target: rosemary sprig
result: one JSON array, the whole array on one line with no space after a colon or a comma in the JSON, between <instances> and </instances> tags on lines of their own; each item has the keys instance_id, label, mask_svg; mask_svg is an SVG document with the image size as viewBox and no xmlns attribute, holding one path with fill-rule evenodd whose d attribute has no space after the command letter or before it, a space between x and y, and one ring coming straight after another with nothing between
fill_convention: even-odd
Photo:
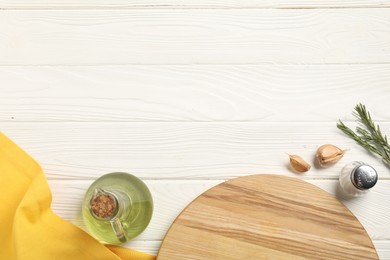
<instances>
[{"instance_id":1,"label":"rosemary sprig","mask_svg":"<svg viewBox=\"0 0 390 260\"><path fill-rule=\"evenodd\" d=\"M366 109L364 105L360 103L355 108L353 114L358 120L359 124L356 128L356 133L348 127L340 120L337 126L342 131L347 135L354 140L360 145L372 153L379 155L386 164L390 167L390 146L386 136L382 134L379 125L375 125L372 119L370 113Z\"/></svg>"}]
</instances>

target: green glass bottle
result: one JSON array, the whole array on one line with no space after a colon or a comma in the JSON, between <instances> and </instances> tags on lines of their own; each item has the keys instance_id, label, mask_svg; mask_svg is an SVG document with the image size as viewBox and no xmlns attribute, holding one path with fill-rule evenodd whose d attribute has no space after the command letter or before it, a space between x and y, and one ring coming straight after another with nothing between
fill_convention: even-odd
<instances>
[{"instance_id":1,"label":"green glass bottle","mask_svg":"<svg viewBox=\"0 0 390 260\"><path fill-rule=\"evenodd\" d=\"M82 209L83 219L90 234L100 241L109 244L119 244L128 241L143 232L150 222L153 212L153 202L151 194L146 185L139 179L131 174L120 172L105 174L90 185L84 197Z\"/></svg>"}]
</instances>

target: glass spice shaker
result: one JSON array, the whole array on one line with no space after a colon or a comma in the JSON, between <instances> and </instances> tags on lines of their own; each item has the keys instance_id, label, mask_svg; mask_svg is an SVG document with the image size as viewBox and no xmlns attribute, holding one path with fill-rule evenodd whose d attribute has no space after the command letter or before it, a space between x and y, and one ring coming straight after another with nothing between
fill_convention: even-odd
<instances>
[{"instance_id":1,"label":"glass spice shaker","mask_svg":"<svg viewBox=\"0 0 390 260\"><path fill-rule=\"evenodd\" d=\"M151 194L146 185L139 179L131 174L120 172L114 172L102 176L92 183L88 189L84 197L82 210L84 222L90 234L103 243L112 244L119 244L128 241L141 233L148 225L153 213L153 202Z\"/></svg>"},{"instance_id":2,"label":"glass spice shaker","mask_svg":"<svg viewBox=\"0 0 390 260\"><path fill-rule=\"evenodd\" d=\"M354 197L361 196L365 194L377 183L378 177L376 170L371 166L363 162L355 161L344 166L340 174L339 179L340 185L343 191L347 194Z\"/></svg>"}]
</instances>

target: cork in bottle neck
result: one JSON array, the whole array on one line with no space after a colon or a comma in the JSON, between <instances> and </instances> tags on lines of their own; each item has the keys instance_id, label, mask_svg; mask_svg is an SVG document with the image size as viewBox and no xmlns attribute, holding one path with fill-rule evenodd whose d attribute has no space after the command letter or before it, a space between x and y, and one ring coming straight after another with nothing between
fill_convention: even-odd
<instances>
[{"instance_id":1,"label":"cork in bottle neck","mask_svg":"<svg viewBox=\"0 0 390 260\"><path fill-rule=\"evenodd\" d=\"M92 197L90 201L90 205L89 206L92 216L100 220L110 220L115 217L118 211L118 201L115 195L115 194L100 188L96 188Z\"/></svg>"}]
</instances>

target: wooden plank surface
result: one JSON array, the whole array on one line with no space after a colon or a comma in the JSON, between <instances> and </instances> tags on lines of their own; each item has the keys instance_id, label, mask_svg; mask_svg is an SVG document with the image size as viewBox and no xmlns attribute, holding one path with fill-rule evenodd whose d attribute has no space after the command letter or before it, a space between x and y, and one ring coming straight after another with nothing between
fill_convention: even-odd
<instances>
[{"instance_id":1,"label":"wooden plank surface","mask_svg":"<svg viewBox=\"0 0 390 260\"><path fill-rule=\"evenodd\" d=\"M390 97L390 22L389 1L347 0L292 0L245 0L241 1L189 0L114 0L110 1L84 0L0 0L0 129L38 160L46 172L53 195L53 209L60 216L83 228L78 206L88 185L101 174L117 170L132 172L146 181L156 200L156 210L150 226L142 235L124 246L156 254L164 234L178 213L197 196L209 188L227 179L262 172L277 173L306 180L337 196L357 217L372 238L381 260L390 260L390 220L389 211L390 171L381 162L341 134L334 125L339 118L353 125L352 108L358 102L365 103L386 134L390 136L390 112L388 104ZM375 190L363 198L351 200L340 197L337 188L337 176L343 165L352 160L364 160L379 170L380 180ZM297 153L312 163L315 149L323 143L332 143L350 150L339 163L328 169L312 168L307 174L297 175L289 170L286 153Z\"/></svg>"},{"instance_id":2,"label":"wooden plank surface","mask_svg":"<svg viewBox=\"0 0 390 260\"><path fill-rule=\"evenodd\" d=\"M297 176L289 168L287 153L298 154L313 165L312 169L301 177L308 178L336 178L344 165L350 161L359 160L373 165L378 171L381 179L390 179L390 172L382 162L369 154L337 129L334 122L315 123L311 122L259 123L242 122L228 123L209 122L203 123L77 123L72 122L54 123L15 123L2 123L3 132L14 140L42 164L49 179L93 179L107 171L134 171L140 178L151 179L221 179L242 176L255 172L281 172L291 176ZM332 143L343 149L350 149L339 163L328 169L316 168L313 162L317 148L326 143ZM382 122L382 130L389 133L390 123Z\"/></svg>"},{"instance_id":3,"label":"wooden plank surface","mask_svg":"<svg viewBox=\"0 0 390 260\"><path fill-rule=\"evenodd\" d=\"M53 122L75 121L79 122L126 121L148 122L153 121L211 121L258 121L262 122L301 121L323 121L354 120L351 112L356 103L361 102L366 104L376 121L384 121L390 118L390 112L387 101L390 100L390 64L372 65L356 65L235 65L129 66L33 66L0 66L0 121L16 122L37 121Z\"/></svg>"},{"instance_id":4,"label":"wooden plank surface","mask_svg":"<svg viewBox=\"0 0 390 260\"><path fill-rule=\"evenodd\" d=\"M144 252L149 252L150 254L157 255L158 251L157 251L160 245L161 241L131 241L128 246L132 248L136 248ZM380 259L383 260L390 259L390 252L389 247L390 249L390 244L388 241L380 240L374 240L373 242L375 246Z\"/></svg>"},{"instance_id":5,"label":"wooden plank surface","mask_svg":"<svg viewBox=\"0 0 390 260\"><path fill-rule=\"evenodd\" d=\"M390 35L388 31L390 24L390 13L386 8L370 9L358 8L356 9L273 9L205 10L159 10L155 9L143 10L40 10L7 10L0 13L0 65L53 65L68 64L77 65L120 64L226 64L283 63L306 64L361 63L390 63Z\"/></svg>"},{"instance_id":6,"label":"wooden plank surface","mask_svg":"<svg viewBox=\"0 0 390 260\"><path fill-rule=\"evenodd\" d=\"M174 180L145 180L145 182L150 189L155 203L155 211L149 227L139 236L134 241L161 241L169 227L179 213L193 200L202 193L223 181L224 180ZM364 197L353 200L347 198L340 192L337 180L306 180L306 181L319 187L338 198L341 202L347 206L363 225L373 240L382 241L390 240L390 227L389 223L390 213L386 202L390 200L390 180L380 180L374 190ZM53 193L53 200L52 207L55 213L82 228L86 229L81 217L81 201L88 187L92 182L92 180L80 180L76 181L72 180L67 181L63 180L49 180L49 185ZM133 242L127 242L125 246L131 246Z\"/></svg>"},{"instance_id":7,"label":"wooden plank surface","mask_svg":"<svg viewBox=\"0 0 390 260\"><path fill-rule=\"evenodd\" d=\"M166 9L171 8L201 8L203 9L210 8L290 8L355 8L368 7L372 8L381 7L390 7L390 2L387 0L337 0L295 0L291 1L285 0L243 0L239 1L227 0L220 1L214 0L131 0L113 0L109 1L89 0L70 0L66 1L56 0L0 0L0 7L6 9L63 9L67 8L71 9L94 8L106 9L119 8L151 8L155 9L162 8Z\"/></svg>"}]
</instances>

